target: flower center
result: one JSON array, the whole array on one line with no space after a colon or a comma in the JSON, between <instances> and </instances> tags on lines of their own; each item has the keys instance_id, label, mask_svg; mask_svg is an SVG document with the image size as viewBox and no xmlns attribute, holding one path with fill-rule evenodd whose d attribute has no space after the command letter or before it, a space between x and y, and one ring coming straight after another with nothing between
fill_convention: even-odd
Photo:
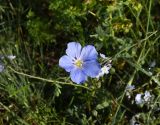
<instances>
[{"instance_id":1,"label":"flower center","mask_svg":"<svg viewBox=\"0 0 160 125\"><path fill-rule=\"evenodd\" d=\"M79 68L82 68L83 64L83 61L78 59L78 60L75 61L75 65Z\"/></svg>"}]
</instances>

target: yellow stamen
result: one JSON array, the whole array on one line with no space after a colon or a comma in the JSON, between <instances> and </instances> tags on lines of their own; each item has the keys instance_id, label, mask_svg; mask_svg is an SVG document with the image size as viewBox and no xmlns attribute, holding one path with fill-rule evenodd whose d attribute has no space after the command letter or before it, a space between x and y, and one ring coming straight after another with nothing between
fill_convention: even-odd
<instances>
[{"instance_id":1,"label":"yellow stamen","mask_svg":"<svg viewBox=\"0 0 160 125\"><path fill-rule=\"evenodd\" d=\"M77 61L76 59L75 64L78 68L82 68L83 62L84 61L78 60Z\"/></svg>"}]
</instances>

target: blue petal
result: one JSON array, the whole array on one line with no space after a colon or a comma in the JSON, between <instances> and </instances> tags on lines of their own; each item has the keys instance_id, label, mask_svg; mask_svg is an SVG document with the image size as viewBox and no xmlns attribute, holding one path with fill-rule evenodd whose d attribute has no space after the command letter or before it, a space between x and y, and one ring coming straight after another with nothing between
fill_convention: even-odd
<instances>
[{"instance_id":1,"label":"blue petal","mask_svg":"<svg viewBox=\"0 0 160 125\"><path fill-rule=\"evenodd\" d=\"M78 68L74 68L74 70L72 70L70 76L73 82L77 83L78 84L85 82L87 80L87 76L86 75L82 70Z\"/></svg>"},{"instance_id":2,"label":"blue petal","mask_svg":"<svg viewBox=\"0 0 160 125\"><path fill-rule=\"evenodd\" d=\"M72 60L69 56L65 55L61 57L59 61L59 66L63 68L68 72L70 72L74 67Z\"/></svg>"},{"instance_id":3,"label":"blue petal","mask_svg":"<svg viewBox=\"0 0 160 125\"><path fill-rule=\"evenodd\" d=\"M79 58L81 52L81 48L82 48L80 44L80 43L75 42L71 42L69 43L68 43L66 51L66 54L71 57L73 58L77 57L75 58Z\"/></svg>"},{"instance_id":4,"label":"blue petal","mask_svg":"<svg viewBox=\"0 0 160 125\"><path fill-rule=\"evenodd\" d=\"M85 61L90 60L96 60L98 55L98 54L94 46L90 45L86 45L88 46L85 46L82 50L80 57L81 59Z\"/></svg>"},{"instance_id":5,"label":"blue petal","mask_svg":"<svg viewBox=\"0 0 160 125\"><path fill-rule=\"evenodd\" d=\"M91 60L93 61L88 61L84 62L83 67L83 69L84 73L93 78L94 78L100 73L101 69L100 64L95 60Z\"/></svg>"}]
</instances>

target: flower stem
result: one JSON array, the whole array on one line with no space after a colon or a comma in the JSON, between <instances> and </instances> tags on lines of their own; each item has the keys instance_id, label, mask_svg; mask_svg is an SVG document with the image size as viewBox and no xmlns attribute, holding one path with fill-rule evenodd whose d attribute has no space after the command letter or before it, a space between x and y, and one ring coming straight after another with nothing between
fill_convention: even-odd
<instances>
[{"instance_id":1,"label":"flower stem","mask_svg":"<svg viewBox=\"0 0 160 125\"><path fill-rule=\"evenodd\" d=\"M39 77L27 74L20 72L19 72L15 70L11 67L9 66L8 68L15 73L20 75L28 77L34 79L40 80L51 83L65 85L70 85L71 86L83 88L88 90L91 91L91 89L87 87L82 85L74 84L71 82L68 83L54 80L51 80Z\"/></svg>"}]
</instances>

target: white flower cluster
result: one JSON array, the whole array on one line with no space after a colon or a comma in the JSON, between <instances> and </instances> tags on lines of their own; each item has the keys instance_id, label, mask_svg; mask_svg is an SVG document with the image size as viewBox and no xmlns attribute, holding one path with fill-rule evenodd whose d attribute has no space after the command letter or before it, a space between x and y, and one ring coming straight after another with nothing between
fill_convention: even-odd
<instances>
[{"instance_id":1,"label":"white flower cluster","mask_svg":"<svg viewBox=\"0 0 160 125\"><path fill-rule=\"evenodd\" d=\"M111 64L107 64L109 65L105 65L102 67L100 72L96 77L98 80L101 76L102 77L106 74L108 74L111 67Z\"/></svg>"},{"instance_id":2,"label":"white flower cluster","mask_svg":"<svg viewBox=\"0 0 160 125\"><path fill-rule=\"evenodd\" d=\"M136 104L138 105L142 105L150 101L151 101L152 96L149 91L145 91L144 95L143 93L142 95L141 93L136 95L135 100Z\"/></svg>"},{"instance_id":3,"label":"white flower cluster","mask_svg":"<svg viewBox=\"0 0 160 125\"><path fill-rule=\"evenodd\" d=\"M104 65L101 69L100 73L95 77L98 79L99 79L99 78L104 76L105 74L109 74L109 71L111 68L112 67L110 63L112 62L110 60L109 63ZM105 55L100 53L100 57L105 60L108 60L109 58L105 56Z\"/></svg>"},{"instance_id":4,"label":"white flower cluster","mask_svg":"<svg viewBox=\"0 0 160 125\"><path fill-rule=\"evenodd\" d=\"M132 100L132 104L135 102L137 105L142 106L145 104L150 103L154 97L154 95L150 95L152 94L150 92L146 90L144 93L139 93L136 95L134 100ZM126 95L128 98L129 100L131 97L132 94L133 96L133 91L135 88L135 86L133 85L127 85L126 88L125 92L126 90Z\"/></svg>"}]
</instances>

